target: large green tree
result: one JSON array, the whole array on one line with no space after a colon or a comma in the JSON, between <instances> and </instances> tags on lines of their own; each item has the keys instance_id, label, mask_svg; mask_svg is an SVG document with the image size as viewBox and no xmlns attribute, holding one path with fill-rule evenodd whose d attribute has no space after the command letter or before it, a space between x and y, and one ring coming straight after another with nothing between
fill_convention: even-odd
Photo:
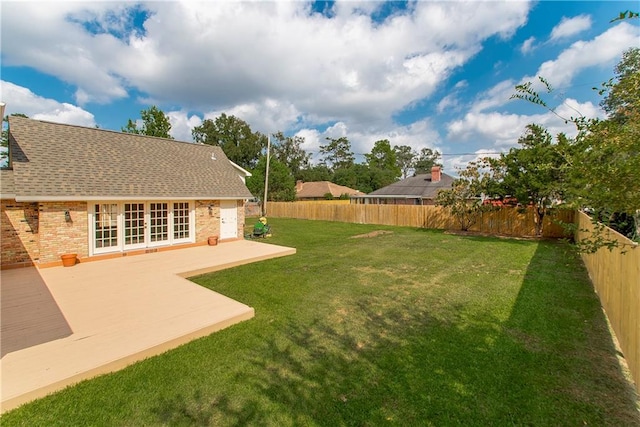
<instances>
[{"instance_id":1,"label":"large green tree","mask_svg":"<svg viewBox=\"0 0 640 427\"><path fill-rule=\"evenodd\" d=\"M637 61L638 57L638 48L631 48L624 53L622 59L615 69L616 77L605 83L600 92L606 94L602 104L609 114L607 119L589 119L581 116L562 118L576 126L578 133L564 152L567 165L565 200L568 205L594 213L593 222L602 221L623 232L616 220L621 217L632 217L635 224L629 237L640 240L640 181L638 172L640 167L640 66ZM533 89L532 83L528 82L516 86L516 92L512 97L537 104L557 114L554 108L550 107L545 97L554 91L546 79L539 77L540 82L544 85L546 93L541 93ZM604 242L597 234L583 245L583 249L590 251L597 249L599 245L614 246L613 242Z\"/></svg>"},{"instance_id":2,"label":"large green tree","mask_svg":"<svg viewBox=\"0 0 640 427\"><path fill-rule=\"evenodd\" d=\"M296 136L292 137L285 137L282 132L274 133L274 140L271 146L271 155L287 166L290 170L295 178L296 179L302 179L301 171L309 167L311 155L302 148L302 144L306 141L303 137Z\"/></svg>"},{"instance_id":3,"label":"large green tree","mask_svg":"<svg viewBox=\"0 0 640 427\"><path fill-rule=\"evenodd\" d=\"M320 153L322 157L321 164L323 164L333 171L340 169L347 169L353 165L355 161L355 156L351 149L351 144L347 137L333 138L327 137L328 143L320 146Z\"/></svg>"},{"instance_id":4,"label":"large green tree","mask_svg":"<svg viewBox=\"0 0 640 427\"><path fill-rule=\"evenodd\" d=\"M408 178L410 176L410 172L413 170L414 162L417 156L417 154L411 147L406 145L398 146L397 145L393 147L396 157L396 163L401 172L401 178L404 179Z\"/></svg>"},{"instance_id":5,"label":"large green tree","mask_svg":"<svg viewBox=\"0 0 640 427\"><path fill-rule=\"evenodd\" d=\"M214 120L205 119L201 125L197 126L192 129L192 134L195 141L201 143L220 146L230 160L242 167L249 170L253 169L256 165L263 151L266 147L267 137L259 132L252 132L248 123L232 115L228 117L224 112Z\"/></svg>"},{"instance_id":6,"label":"large green tree","mask_svg":"<svg viewBox=\"0 0 640 427\"><path fill-rule=\"evenodd\" d=\"M394 173L395 177L399 177L401 173L400 169L397 164L397 159L395 151L392 149L389 141L385 139L376 141L370 153L364 155L367 163L372 168L376 168L390 171Z\"/></svg>"},{"instance_id":7,"label":"large green tree","mask_svg":"<svg viewBox=\"0 0 640 427\"><path fill-rule=\"evenodd\" d=\"M299 173L299 179L305 182L324 181L331 181L333 176L331 170L325 165L313 165L301 170Z\"/></svg>"},{"instance_id":8,"label":"large green tree","mask_svg":"<svg viewBox=\"0 0 640 427\"><path fill-rule=\"evenodd\" d=\"M129 119L127 125L122 128L122 132L136 134L172 139L174 138L170 135L171 125L168 116L161 110L155 106L152 106L145 110L141 110L141 122L140 126L136 121Z\"/></svg>"},{"instance_id":9,"label":"large green tree","mask_svg":"<svg viewBox=\"0 0 640 427\"><path fill-rule=\"evenodd\" d=\"M438 165L442 165L437 161L440 157L440 153L429 148L422 148L418 156L413 165L414 169L414 175L423 174L430 174L432 167Z\"/></svg>"},{"instance_id":10,"label":"large green tree","mask_svg":"<svg viewBox=\"0 0 640 427\"><path fill-rule=\"evenodd\" d=\"M269 179L267 193L267 201L294 201L296 196L295 187L295 180L291 172L288 167L277 159L271 158L269 162ZM264 190L266 166L266 156L261 156L252 172L252 176L248 177L246 182L248 188L254 196L264 200Z\"/></svg>"},{"instance_id":11,"label":"large green tree","mask_svg":"<svg viewBox=\"0 0 640 427\"><path fill-rule=\"evenodd\" d=\"M366 163L370 170L370 183L373 190L386 186L398 180L401 175L401 171L397 164L396 152L392 149L389 141L387 139L376 141L370 153L365 155Z\"/></svg>"},{"instance_id":12,"label":"large green tree","mask_svg":"<svg viewBox=\"0 0 640 427\"><path fill-rule=\"evenodd\" d=\"M543 229L543 220L553 206L557 205L563 196L565 176L565 161L559 148L558 144L554 144L551 134L542 126L535 124L531 124L526 127L525 133L518 140L520 147L516 148L511 148L509 152L501 155L498 159L489 159L497 183L495 188L501 196L508 196L516 198L519 203L524 206L532 205L535 213L536 236L541 236ZM560 141L566 140L560 135Z\"/></svg>"},{"instance_id":13,"label":"large green tree","mask_svg":"<svg viewBox=\"0 0 640 427\"><path fill-rule=\"evenodd\" d=\"M616 76L604 84L600 94L607 94L600 104L609 115L609 118L616 121L627 122L637 109L640 104L640 48L635 47L624 52L621 60L615 67L614 72Z\"/></svg>"},{"instance_id":14,"label":"large green tree","mask_svg":"<svg viewBox=\"0 0 640 427\"><path fill-rule=\"evenodd\" d=\"M337 169L333 175L333 181L337 184L361 191L361 192L368 193L380 187L376 187L376 172L380 169L372 169L365 164L357 163L347 168Z\"/></svg>"}]
</instances>

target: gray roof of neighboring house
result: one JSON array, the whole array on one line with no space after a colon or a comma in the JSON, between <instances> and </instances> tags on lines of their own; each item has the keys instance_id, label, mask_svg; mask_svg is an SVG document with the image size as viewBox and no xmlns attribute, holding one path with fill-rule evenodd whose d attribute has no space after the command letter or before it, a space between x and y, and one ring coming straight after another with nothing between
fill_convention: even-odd
<instances>
[{"instance_id":1,"label":"gray roof of neighboring house","mask_svg":"<svg viewBox=\"0 0 640 427\"><path fill-rule=\"evenodd\" d=\"M220 147L176 141L167 139L43 121L11 116L9 122L11 162L16 199L27 201L52 200L151 199L233 199L253 197L240 177L240 172L228 159Z\"/></svg>"},{"instance_id":2,"label":"gray roof of neighboring house","mask_svg":"<svg viewBox=\"0 0 640 427\"><path fill-rule=\"evenodd\" d=\"M440 181L432 182L432 178L431 174L422 174L407 178L384 187L367 194L365 197L404 198L410 198L433 199L435 198L439 190L451 188L454 178L442 172Z\"/></svg>"},{"instance_id":3,"label":"gray roof of neighboring house","mask_svg":"<svg viewBox=\"0 0 640 427\"><path fill-rule=\"evenodd\" d=\"M327 181L315 181L311 182L304 182L301 184L302 188L296 192L296 198L323 198L327 193L331 193L333 197L338 197L344 194L353 195L359 195L364 194L357 190L344 186L343 186Z\"/></svg>"}]
</instances>

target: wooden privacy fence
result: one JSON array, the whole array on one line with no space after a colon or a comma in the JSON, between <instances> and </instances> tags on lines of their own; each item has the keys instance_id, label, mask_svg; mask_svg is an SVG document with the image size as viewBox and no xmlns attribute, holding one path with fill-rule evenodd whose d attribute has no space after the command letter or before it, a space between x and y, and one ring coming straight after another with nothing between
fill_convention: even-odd
<instances>
[{"instance_id":1,"label":"wooden privacy fence","mask_svg":"<svg viewBox=\"0 0 640 427\"><path fill-rule=\"evenodd\" d=\"M604 238L616 240L620 246L613 249L601 248L593 254L582 254L582 258L603 307L617 338L636 385L636 389L640 392L640 247L629 239L606 227ZM594 227L590 218L585 214L579 211L577 219L578 230L577 239L588 237Z\"/></svg>"},{"instance_id":2,"label":"wooden privacy fence","mask_svg":"<svg viewBox=\"0 0 640 427\"><path fill-rule=\"evenodd\" d=\"M454 229L459 230L460 226L445 207L433 206L397 205L332 204L311 202L269 202L267 212L268 216L315 220L322 220L353 223L388 225L438 229ZM477 222L468 230L487 234L523 237L535 235L534 213L531 209L523 210L513 207L504 207L497 210L486 211L481 213ZM552 238L563 237L571 237L569 233L555 221L560 220L569 223L574 221L574 211L568 210L558 210L552 217L548 216L544 219L543 236Z\"/></svg>"}]
</instances>

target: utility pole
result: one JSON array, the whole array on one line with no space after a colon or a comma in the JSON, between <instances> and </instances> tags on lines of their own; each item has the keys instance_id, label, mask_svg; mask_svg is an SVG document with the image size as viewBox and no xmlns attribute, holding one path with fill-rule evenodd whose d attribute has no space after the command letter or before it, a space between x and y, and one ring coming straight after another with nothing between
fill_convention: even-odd
<instances>
[{"instance_id":1,"label":"utility pole","mask_svg":"<svg viewBox=\"0 0 640 427\"><path fill-rule=\"evenodd\" d=\"M263 202L263 206L262 210L263 210L262 216L267 216L267 200L268 186L269 174L270 152L270 135L267 135L267 146L266 161L265 180L264 195Z\"/></svg>"}]
</instances>

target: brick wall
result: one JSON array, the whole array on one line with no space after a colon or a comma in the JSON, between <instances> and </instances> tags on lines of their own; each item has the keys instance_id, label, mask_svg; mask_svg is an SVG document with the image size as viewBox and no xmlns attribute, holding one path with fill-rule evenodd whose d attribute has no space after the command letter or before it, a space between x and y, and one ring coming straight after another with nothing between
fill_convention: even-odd
<instances>
[{"instance_id":1,"label":"brick wall","mask_svg":"<svg viewBox=\"0 0 640 427\"><path fill-rule=\"evenodd\" d=\"M88 232L88 215L86 202L51 202L47 203L40 203L39 210L40 259L40 263L46 263L60 261L60 255L66 253L77 253L79 258L87 257L89 241ZM65 211L69 211L70 221L65 220Z\"/></svg>"},{"instance_id":2,"label":"brick wall","mask_svg":"<svg viewBox=\"0 0 640 427\"><path fill-rule=\"evenodd\" d=\"M245 209L244 204L242 200L237 201L238 223L238 237L240 238L244 238L244 234L245 214Z\"/></svg>"},{"instance_id":3,"label":"brick wall","mask_svg":"<svg viewBox=\"0 0 640 427\"><path fill-rule=\"evenodd\" d=\"M38 207L37 203L24 203L13 200L1 200L0 207L0 235L1 259L0 264L2 267L13 266L22 266L33 265L38 262L40 256L39 249L38 216Z\"/></svg>"},{"instance_id":4,"label":"brick wall","mask_svg":"<svg viewBox=\"0 0 640 427\"><path fill-rule=\"evenodd\" d=\"M196 238L196 242L207 241L210 236L220 236L220 202L216 200L197 200L195 206ZM209 206L211 206L211 215L209 212Z\"/></svg>"},{"instance_id":5,"label":"brick wall","mask_svg":"<svg viewBox=\"0 0 640 427\"><path fill-rule=\"evenodd\" d=\"M196 242L207 241L209 236L220 236L220 200L198 200L195 207L196 213ZM244 204L242 200L236 201L237 219L237 238L243 238L244 234L244 225L245 219ZM209 211L209 206L213 207L210 215Z\"/></svg>"}]
</instances>

